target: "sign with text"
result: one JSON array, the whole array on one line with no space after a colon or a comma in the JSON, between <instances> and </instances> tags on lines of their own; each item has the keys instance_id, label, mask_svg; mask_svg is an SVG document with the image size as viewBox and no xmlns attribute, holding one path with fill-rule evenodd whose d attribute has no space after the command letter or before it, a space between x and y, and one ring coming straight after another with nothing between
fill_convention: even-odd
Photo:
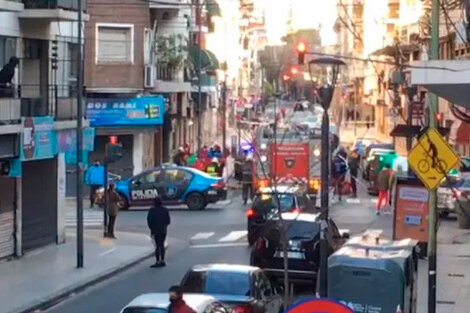
<instances>
[{"instance_id":1,"label":"sign with text","mask_svg":"<svg viewBox=\"0 0 470 313\"><path fill-rule=\"evenodd\" d=\"M306 299L301 299L285 310L285 313L356 313L353 309L344 304L334 300L323 298L308 298Z\"/></svg>"},{"instance_id":2,"label":"sign with text","mask_svg":"<svg viewBox=\"0 0 470 313\"><path fill-rule=\"evenodd\" d=\"M24 161L33 160L53 158L57 153L57 137L54 128L54 118L50 116L43 116L41 117L25 117L22 122L23 126L23 130L21 134L20 159Z\"/></svg>"},{"instance_id":3,"label":"sign with text","mask_svg":"<svg viewBox=\"0 0 470 313\"><path fill-rule=\"evenodd\" d=\"M162 125L165 107L164 98L160 96L154 97L119 98L88 98L86 104L86 116L90 121L90 125L94 127L99 126L139 126Z\"/></svg>"}]
</instances>

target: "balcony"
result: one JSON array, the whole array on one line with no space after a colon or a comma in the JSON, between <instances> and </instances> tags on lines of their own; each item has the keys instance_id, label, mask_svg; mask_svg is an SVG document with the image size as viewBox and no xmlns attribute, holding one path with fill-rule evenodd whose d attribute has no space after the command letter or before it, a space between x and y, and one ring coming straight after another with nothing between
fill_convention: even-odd
<instances>
[{"instance_id":1,"label":"balcony","mask_svg":"<svg viewBox=\"0 0 470 313\"><path fill-rule=\"evenodd\" d=\"M78 21L78 0L23 0L25 10L20 13L19 16L21 19L40 20L52 22L53 21ZM89 15L83 14L83 20L85 21L89 20ZM83 8L86 8L86 1L82 0L82 4Z\"/></svg>"},{"instance_id":2,"label":"balcony","mask_svg":"<svg viewBox=\"0 0 470 313\"><path fill-rule=\"evenodd\" d=\"M23 10L24 9L24 5L23 4L20 0L0 0L0 12L19 12Z\"/></svg>"},{"instance_id":3,"label":"balcony","mask_svg":"<svg viewBox=\"0 0 470 313\"><path fill-rule=\"evenodd\" d=\"M165 64L156 64L156 82L154 90L156 92L163 92L167 93L178 92L189 92L191 87L190 88L190 83L178 80L175 74L175 70Z\"/></svg>"},{"instance_id":4,"label":"balcony","mask_svg":"<svg viewBox=\"0 0 470 313\"><path fill-rule=\"evenodd\" d=\"M19 93L18 89L13 86L5 85L0 85L0 125L11 124L16 124L20 123L21 118L20 105Z\"/></svg>"},{"instance_id":5,"label":"balcony","mask_svg":"<svg viewBox=\"0 0 470 313\"><path fill-rule=\"evenodd\" d=\"M157 2L149 1L149 8L152 9L174 9L178 10L180 9L182 4L188 4L189 2L190 1L182 0L165 0L167 1Z\"/></svg>"}]
</instances>

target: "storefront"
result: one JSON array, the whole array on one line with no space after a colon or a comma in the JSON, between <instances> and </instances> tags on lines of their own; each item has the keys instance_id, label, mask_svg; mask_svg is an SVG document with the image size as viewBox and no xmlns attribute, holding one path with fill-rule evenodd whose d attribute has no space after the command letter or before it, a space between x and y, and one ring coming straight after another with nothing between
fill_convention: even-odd
<instances>
[{"instance_id":1,"label":"storefront","mask_svg":"<svg viewBox=\"0 0 470 313\"><path fill-rule=\"evenodd\" d=\"M42 117L28 117L23 119L23 131L21 135L20 148L21 172L21 191L22 199L21 224L22 252L24 252L50 244L57 242L58 226L58 204L57 155L58 151L57 142L57 135L54 129L54 121L53 117L47 116Z\"/></svg>"},{"instance_id":2,"label":"storefront","mask_svg":"<svg viewBox=\"0 0 470 313\"><path fill-rule=\"evenodd\" d=\"M162 129L165 109L164 98L160 96L151 97L115 98L91 98L87 99L87 106L86 113L92 127L96 127L96 136L95 140L94 151L90 156L90 160L103 162L105 153L105 147L107 142L109 142L109 136L117 136L119 141L122 145L122 158L118 161L109 165L108 169L110 173L126 178L140 172L144 169L155 165L155 155L159 154L161 149L161 141L154 140Z\"/></svg>"},{"instance_id":3,"label":"storefront","mask_svg":"<svg viewBox=\"0 0 470 313\"><path fill-rule=\"evenodd\" d=\"M15 219L17 210L15 206L16 186L16 179L9 176L10 160L18 157L18 134L9 134L7 135L0 135L0 259L11 256L15 254Z\"/></svg>"}]
</instances>

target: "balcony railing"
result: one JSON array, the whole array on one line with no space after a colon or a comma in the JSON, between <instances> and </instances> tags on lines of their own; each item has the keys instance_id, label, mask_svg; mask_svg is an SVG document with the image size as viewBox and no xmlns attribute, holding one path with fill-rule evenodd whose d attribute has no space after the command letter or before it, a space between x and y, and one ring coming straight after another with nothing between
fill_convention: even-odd
<instances>
[{"instance_id":1,"label":"balcony railing","mask_svg":"<svg viewBox=\"0 0 470 313\"><path fill-rule=\"evenodd\" d=\"M173 79L173 70L168 65L158 64L157 63L156 70L156 75L157 80L168 81L172 81Z\"/></svg>"},{"instance_id":2,"label":"balcony railing","mask_svg":"<svg viewBox=\"0 0 470 313\"><path fill-rule=\"evenodd\" d=\"M76 0L23 0L24 6L25 4L25 9L59 9L72 10L77 11L78 9L78 1ZM83 8L86 8L86 1L82 0L82 4Z\"/></svg>"}]
</instances>

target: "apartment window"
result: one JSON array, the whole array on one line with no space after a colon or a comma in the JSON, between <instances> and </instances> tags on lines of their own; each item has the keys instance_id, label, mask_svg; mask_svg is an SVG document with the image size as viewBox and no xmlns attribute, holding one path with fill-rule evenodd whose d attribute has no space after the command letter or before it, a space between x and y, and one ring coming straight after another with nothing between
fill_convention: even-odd
<instances>
[{"instance_id":1,"label":"apartment window","mask_svg":"<svg viewBox=\"0 0 470 313\"><path fill-rule=\"evenodd\" d=\"M102 24L97 26L97 52L96 59L97 63L133 63L133 33L134 29L132 24Z\"/></svg>"},{"instance_id":2,"label":"apartment window","mask_svg":"<svg viewBox=\"0 0 470 313\"><path fill-rule=\"evenodd\" d=\"M10 58L16 56L16 38L6 37L1 37L0 35L0 69L6 64L9 62Z\"/></svg>"}]
</instances>

